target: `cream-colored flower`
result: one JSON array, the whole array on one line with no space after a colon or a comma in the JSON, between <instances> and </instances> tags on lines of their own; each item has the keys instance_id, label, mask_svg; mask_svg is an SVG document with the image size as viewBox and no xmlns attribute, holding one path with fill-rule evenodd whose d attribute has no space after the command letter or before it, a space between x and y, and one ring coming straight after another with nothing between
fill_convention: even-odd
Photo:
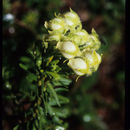
<instances>
[{"instance_id":1,"label":"cream-colored flower","mask_svg":"<svg viewBox=\"0 0 130 130\"><path fill-rule=\"evenodd\" d=\"M70 41L65 41L61 42L58 42L56 48L59 49L63 56L68 59L71 58L76 57L74 56L79 56L81 53L77 45L74 43Z\"/></svg>"},{"instance_id":2,"label":"cream-colored flower","mask_svg":"<svg viewBox=\"0 0 130 130\"><path fill-rule=\"evenodd\" d=\"M68 65L76 74L80 76L83 75L90 75L98 69L99 65L101 62L101 56L94 50L98 50L100 47L101 43L98 35L94 29L92 29L91 34L88 34L88 32L86 30L82 29L82 25L79 16L74 11L70 9L70 11L63 14L64 15L59 14L57 15L55 14L56 17L48 22L45 22L45 28L47 28L49 33L47 36L44 36L44 39L47 43L52 42L56 44L56 47L65 58L69 59Z\"/></svg>"},{"instance_id":3,"label":"cream-colored flower","mask_svg":"<svg viewBox=\"0 0 130 130\"><path fill-rule=\"evenodd\" d=\"M81 76L87 74L88 72L88 67L89 67L87 63L84 59L80 58L71 58L73 59L69 59L68 65L71 69L72 67L72 69L76 74Z\"/></svg>"},{"instance_id":4,"label":"cream-colored flower","mask_svg":"<svg viewBox=\"0 0 130 130\"><path fill-rule=\"evenodd\" d=\"M88 40L89 38L89 34L83 29L81 30L77 30L76 32L72 33L71 32L68 36L68 39L70 39L75 42L78 46L81 45L85 44Z\"/></svg>"},{"instance_id":5,"label":"cream-colored flower","mask_svg":"<svg viewBox=\"0 0 130 130\"><path fill-rule=\"evenodd\" d=\"M88 49L94 50L98 50L100 47L101 43L99 39L98 35L94 29L92 29L92 32L89 36L87 41L86 42L84 47Z\"/></svg>"},{"instance_id":6,"label":"cream-colored flower","mask_svg":"<svg viewBox=\"0 0 130 130\"><path fill-rule=\"evenodd\" d=\"M87 61L90 69L90 71L94 72L95 71L98 69L99 65L101 62L101 56L95 51L86 51L84 52L83 53L83 54Z\"/></svg>"},{"instance_id":7,"label":"cream-colored flower","mask_svg":"<svg viewBox=\"0 0 130 130\"><path fill-rule=\"evenodd\" d=\"M69 29L75 30L74 29L76 28L74 27L79 27L81 30L82 26L79 16L76 14L78 13L76 13L71 9L70 8L70 12L67 12L63 15L65 22Z\"/></svg>"},{"instance_id":8,"label":"cream-colored flower","mask_svg":"<svg viewBox=\"0 0 130 130\"><path fill-rule=\"evenodd\" d=\"M65 27L66 25L63 18L61 17L57 17L53 19L48 22L45 22L44 26L48 29L50 29L52 31L62 33L65 31Z\"/></svg>"},{"instance_id":9,"label":"cream-colored flower","mask_svg":"<svg viewBox=\"0 0 130 130\"><path fill-rule=\"evenodd\" d=\"M57 41L57 42L61 40L62 34L58 33L50 33L47 38L46 40L49 41Z\"/></svg>"}]
</instances>

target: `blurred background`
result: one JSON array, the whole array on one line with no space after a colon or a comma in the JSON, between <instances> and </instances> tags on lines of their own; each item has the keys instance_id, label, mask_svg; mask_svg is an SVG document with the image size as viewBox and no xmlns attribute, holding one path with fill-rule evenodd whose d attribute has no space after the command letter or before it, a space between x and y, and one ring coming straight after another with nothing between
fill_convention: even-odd
<instances>
[{"instance_id":1,"label":"blurred background","mask_svg":"<svg viewBox=\"0 0 130 130\"><path fill-rule=\"evenodd\" d=\"M96 30L100 37L102 42L102 46L100 50L103 54L103 59L98 71L89 77L82 77L72 86L70 86L70 90L68 95L70 99L69 105L71 113L66 120L69 124L69 129L72 130L125 130L124 125L125 105L124 107L125 87L124 83L125 75L125 38L124 40L125 32L125 0L118 0L114 1L110 0L48 0L3 0L3 53L2 70L2 74L4 82L4 95L7 95L11 93L11 91L16 91L17 87L13 90L10 81L12 81L19 86L21 78L24 74L18 66L19 60L21 56L25 55L26 50L30 47L32 43L41 41L43 35L46 31L43 26L45 21L50 19L54 17L54 12L61 13L68 11L70 7L80 16L83 26L89 33L93 27ZM11 125L10 120L9 116L13 114L11 103L7 101L5 102L3 101L4 110L4 114L3 123L4 130L11 130ZM11 79L17 79L14 81Z\"/></svg>"}]
</instances>

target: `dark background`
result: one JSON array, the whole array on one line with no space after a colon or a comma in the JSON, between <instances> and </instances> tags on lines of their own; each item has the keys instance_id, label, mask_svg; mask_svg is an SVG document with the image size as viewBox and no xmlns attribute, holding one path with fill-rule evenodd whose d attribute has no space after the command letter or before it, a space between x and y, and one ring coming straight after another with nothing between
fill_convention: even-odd
<instances>
[{"instance_id":1,"label":"dark background","mask_svg":"<svg viewBox=\"0 0 130 130\"><path fill-rule=\"evenodd\" d=\"M124 101L125 91L124 87L125 71L125 38L125 0L117 0L115 1L109 0L47 0L3 0L3 53L2 70L4 85L4 95L7 95L11 93L11 91L16 91L17 88L13 89L10 83L15 78L14 84L19 85L22 76L24 75L18 67L19 59L21 56L25 55L26 50L30 47L33 42L37 42L41 40L44 33L47 33L43 27L45 20L48 20L54 17L54 12L58 12L62 13L69 10L70 7L80 16L83 26L89 33L93 27L96 30L100 37L102 42L101 49L103 56L102 62L97 72L95 72L92 76L88 77L81 77L75 85L71 87L69 93L70 101L69 105L71 112L70 116L65 120L69 122L69 130L74 130L124 130L124 118L125 110ZM7 117L9 115L13 115L11 103L3 101L4 113ZM3 123L4 130L10 130L11 127L9 122L9 118L4 118L2 123Z\"/></svg>"}]
</instances>

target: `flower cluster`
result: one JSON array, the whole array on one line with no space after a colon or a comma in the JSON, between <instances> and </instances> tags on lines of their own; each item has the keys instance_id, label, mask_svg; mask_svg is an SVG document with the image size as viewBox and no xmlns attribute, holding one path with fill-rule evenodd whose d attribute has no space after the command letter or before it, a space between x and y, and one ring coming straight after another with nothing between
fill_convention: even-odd
<instances>
[{"instance_id":1,"label":"flower cluster","mask_svg":"<svg viewBox=\"0 0 130 130\"><path fill-rule=\"evenodd\" d=\"M98 35L94 29L93 28L90 35L86 30L82 29L82 25L79 17L71 8L70 11L63 14L60 14L56 15L55 13L55 18L49 21L44 23L45 28L48 29L48 34L45 39L47 42L51 42L54 44L56 44L56 47L67 60L68 58L68 62L67 65L78 75L90 75L97 70L99 65L101 62L101 55L96 52L100 47L101 43L98 37Z\"/></svg>"}]
</instances>

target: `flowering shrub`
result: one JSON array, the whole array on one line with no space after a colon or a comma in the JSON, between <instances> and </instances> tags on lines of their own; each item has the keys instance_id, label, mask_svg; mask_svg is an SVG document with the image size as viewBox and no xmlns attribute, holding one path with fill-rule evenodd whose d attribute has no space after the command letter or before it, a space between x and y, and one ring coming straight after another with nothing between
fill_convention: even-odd
<instances>
[{"instance_id":1,"label":"flowering shrub","mask_svg":"<svg viewBox=\"0 0 130 130\"><path fill-rule=\"evenodd\" d=\"M77 75L90 75L97 70L99 65L101 62L101 55L96 52L100 47L101 44L99 40L98 35L94 29L93 28L91 34L87 34L89 33L83 29L82 30L82 25L79 16L71 9L69 10L71 11L63 14L54 15L57 17L49 21L44 24L46 29L48 29L48 33L49 33L44 40L46 42L55 42L56 49L58 49L64 57L68 59L69 60L68 65Z\"/></svg>"},{"instance_id":2,"label":"flowering shrub","mask_svg":"<svg viewBox=\"0 0 130 130\"><path fill-rule=\"evenodd\" d=\"M14 130L24 130L22 129L29 130L64 130L68 128L68 123L63 120L70 115L70 111L66 105L69 101L67 93L69 86L72 85L72 81L69 76L74 72L78 77L84 75L88 76L97 70L101 61L101 55L96 52L100 47L100 42L97 34L93 28L91 34L90 34L82 28L82 25L79 17L74 11L70 9L70 11L66 13L62 14L55 15L55 18L47 22L47 20L44 25L48 32L48 33L43 35L42 41L31 44L31 47L28 48L26 55L22 56L18 59L19 67L19 71L23 72L23 78L21 78L18 85L17 80L9 82L13 80L6 79L8 82L5 82L5 87L11 90L13 85L18 89L14 93L12 92L10 96L10 100L13 101L13 106L15 106L14 111L14 116L19 117L15 122L15 126L13 126ZM4 79L8 73L7 69L4 67L2 75ZM16 76L20 74L18 72ZM6 96L9 97L9 95Z\"/></svg>"},{"instance_id":3,"label":"flowering shrub","mask_svg":"<svg viewBox=\"0 0 130 130\"><path fill-rule=\"evenodd\" d=\"M124 128L124 98L125 94L124 87L124 80L125 76L124 67L125 62L124 55L125 44L124 39L124 20L125 0L117 0L116 2L106 1L98 1L94 0L88 1L82 1L78 0L74 1L52 0L27 0L21 1L3 0L2 16L3 28L2 56L3 54L2 62L2 94L2 105L3 112L1 113L3 130L11 129L12 130L36 130L73 129L102 130L112 129L116 130ZM78 11L84 24L81 24L75 28L72 24L76 25L80 19L74 20L73 19L77 14L73 11L68 11L66 16L58 15L59 10L65 10L70 7L74 7L76 11ZM55 16L65 21L60 23L65 28L60 28L60 30L52 31L51 26L48 25L48 21L53 19ZM73 54L69 54L71 49L64 53L60 51L61 43L70 41L73 47L73 43L78 45ZM97 53L101 55L102 52L104 55L104 60L101 67L98 71L94 72L96 68L94 65L97 60L89 60L94 57L97 57ZM101 48L100 43L93 29L92 33L91 31L92 26L96 31L100 32ZM90 70L86 68L86 64L90 66L91 64L91 76L83 73L86 73ZM48 29L43 26L45 20L48 20L46 25ZM98 49L92 51L93 46ZM85 46L91 49L86 51ZM76 77L77 77L78 82L74 82ZM60 46L57 46L60 40L61 41ZM71 57L66 58L68 53ZM83 53L77 54L78 51ZM70 12L74 12L75 16ZM90 30L88 34L86 30ZM66 36L64 40L62 36ZM84 75L80 79L80 75ZM68 26L63 24L68 23ZM95 46L95 41L98 40ZM96 36L94 38L91 34Z\"/></svg>"}]
</instances>

